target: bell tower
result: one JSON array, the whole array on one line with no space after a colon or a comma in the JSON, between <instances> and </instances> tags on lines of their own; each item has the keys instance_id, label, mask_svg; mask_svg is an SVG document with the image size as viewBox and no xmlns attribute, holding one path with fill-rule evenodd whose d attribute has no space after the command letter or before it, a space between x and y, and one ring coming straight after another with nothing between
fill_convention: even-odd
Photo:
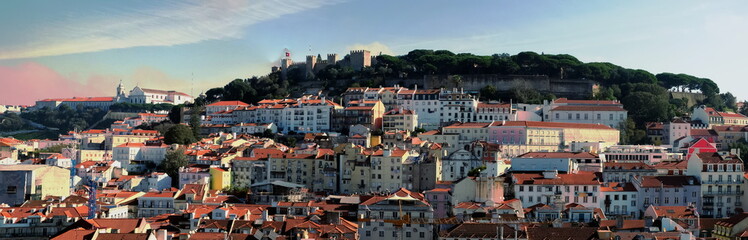
<instances>
[{"instance_id":1,"label":"bell tower","mask_svg":"<svg viewBox=\"0 0 748 240\"><path fill-rule=\"evenodd\" d=\"M124 89L124 85L123 84L121 79L116 89L117 93L115 99L116 102L124 102L127 98L127 96Z\"/></svg>"}]
</instances>

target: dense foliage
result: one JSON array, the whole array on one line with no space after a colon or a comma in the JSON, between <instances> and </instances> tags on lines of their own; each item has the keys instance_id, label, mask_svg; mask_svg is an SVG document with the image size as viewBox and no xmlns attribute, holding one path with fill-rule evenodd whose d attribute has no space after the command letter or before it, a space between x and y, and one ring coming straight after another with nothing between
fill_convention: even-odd
<instances>
[{"instance_id":1,"label":"dense foliage","mask_svg":"<svg viewBox=\"0 0 748 240\"><path fill-rule=\"evenodd\" d=\"M107 112L99 108L78 106L74 109L66 105L60 105L60 107L52 109L45 107L41 109L33 111L23 112L20 117L48 127L57 128L63 132L75 130L84 130L88 128L93 124L100 120L105 116Z\"/></svg>"},{"instance_id":2,"label":"dense foliage","mask_svg":"<svg viewBox=\"0 0 748 240\"><path fill-rule=\"evenodd\" d=\"M141 104L133 103L121 102L113 104L110 108L110 111L117 112L151 112L170 111L174 105L166 103L154 104Z\"/></svg>"},{"instance_id":3,"label":"dense foliage","mask_svg":"<svg viewBox=\"0 0 748 240\"><path fill-rule=\"evenodd\" d=\"M220 100L231 101L236 100L248 103L255 103L263 99L276 98L283 98L288 96L289 92L289 80L280 80L280 76L278 72L261 77L255 77L247 79L236 79L230 82L222 88L212 88L205 93L205 101L212 102Z\"/></svg>"},{"instance_id":4,"label":"dense foliage","mask_svg":"<svg viewBox=\"0 0 748 240\"><path fill-rule=\"evenodd\" d=\"M167 144L178 144L187 145L196 142L197 140L195 136L191 127L179 124L174 125L167 130L164 136L164 142Z\"/></svg>"},{"instance_id":5,"label":"dense foliage","mask_svg":"<svg viewBox=\"0 0 748 240\"><path fill-rule=\"evenodd\" d=\"M164 161L158 166L158 170L167 173L172 179L172 185L175 186L178 184L179 174L179 168L183 167L188 165L188 161L187 157L184 152L184 149L176 149L174 150L170 150L166 153Z\"/></svg>"},{"instance_id":6,"label":"dense foliage","mask_svg":"<svg viewBox=\"0 0 748 240\"><path fill-rule=\"evenodd\" d=\"M24 119L21 118L18 114L11 112L7 112L7 113L0 115L0 132L5 132L16 131L24 129L28 129L33 128L27 124Z\"/></svg>"}]
</instances>

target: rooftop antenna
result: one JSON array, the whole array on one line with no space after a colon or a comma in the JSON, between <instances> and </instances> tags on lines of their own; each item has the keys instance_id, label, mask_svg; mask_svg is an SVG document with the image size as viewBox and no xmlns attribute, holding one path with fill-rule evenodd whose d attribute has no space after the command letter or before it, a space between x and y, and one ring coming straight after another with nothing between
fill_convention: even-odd
<instances>
[{"instance_id":1,"label":"rooftop antenna","mask_svg":"<svg viewBox=\"0 0 748 240\"><path fill-rule=\"evenodd\" d=\"M191 80L191 88L190 95L194 96L192 97L196 96L194 94L194 72L192 72L191 75L192 79Z\"/></svg>"}]
</instances>

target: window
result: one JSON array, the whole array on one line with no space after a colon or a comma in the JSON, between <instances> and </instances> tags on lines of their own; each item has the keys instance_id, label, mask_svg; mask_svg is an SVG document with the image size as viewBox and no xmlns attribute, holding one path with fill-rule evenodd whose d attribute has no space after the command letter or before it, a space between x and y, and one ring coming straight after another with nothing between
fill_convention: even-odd
<instances>
[{"instance_id":1,"label":"window","mask_svg":"<svg viewBox=\"0 0 748 240\"><path fill-rule=\"evenodd\" d=\"M411 238L411 232L409 231L407 232L406 233L406 238Z\"/></svg>"},{"instance_id":2,"label":"window","mask_svg":"<svg viewBox=\"0 0 748 240\"><path fill-rule=\"evenodd\" d=\"M379 231L379 237L384 237L384 232L383 231Z\"/></svg>"},{"instance_id":3,"label":"window","mask_svg":"<svg viewBox=\"0 0 748 240\"><path fill-rule=\"evenodd\" d=\"M7 189L6 193L9 194L16 194L17 190L17 186L8 186Z\"/></svg>"},{"instance_id":4,"label":"window","mask_svg":"<svg viewBox=\"0 0 748 240\"><path fill-rule=\"evenodd\" d=\"M425 238L425 233L424 232L420 232L419 235L420 238Z\"/></svg>"}]
</instances>

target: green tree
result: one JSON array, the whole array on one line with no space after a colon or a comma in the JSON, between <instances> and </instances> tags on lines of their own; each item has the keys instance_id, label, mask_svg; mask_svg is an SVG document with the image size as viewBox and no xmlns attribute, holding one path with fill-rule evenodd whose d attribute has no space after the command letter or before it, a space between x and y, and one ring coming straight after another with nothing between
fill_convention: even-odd
<instances>
[{"instance_id":1,"label":"green tree","mask_svg":"<svg viewBox=\"0 0 748 240\"><path fill-rule=\"evenodd\" d=\"M729 144L729 148L739 150L740 154L739 156L743 161L744 159L744 165L748 166L748 163L746 163L748 159L748 143L745 138L741 138L741 139L735 142L736 143Z\"/></svg>"},{"instance_id":2,"label":"green tree","mask_svg":"<svg viewBox=\"0 0 748 240\"><path fill-rule=\"evenodd\" d=\"M643 144L647 143L648 137L647 139L646 131L639 127L637 125L632 118L629 117L626 122L622 123L621 130L621 142L624 144Z\"/></svg>"},{"instance_id":3,"label":"green tree","mask_svg":"<svg viewBox=\"0 0 748 240\"><path fill-rule=\"evenodd\" d=\"M744 115L748 116L748 101L744 101L743 104L742 108L741 108L737 111L740 111L738 112Z\"/></svg>"},{"instance_id":4,"label":"green tree","mask_svg":"<svg viewBox=\"0 0 748 240\"><path fill-rule=\"evenodd\" d=\"M724 102L725 109L722 110L724 111L728 110L732 111L736 111L737 99L732 93L728 92L727 93L721 94L720 95L721 98Z\"/></svg>"},{"instance_id":5,"label":"green tree","mask_svg":"<svg viewBox=\"0 0 748 240\"><path fill-rule=\"evenodd\" d=\"M191 113L189 125L191 129L193 136L195 139L199 139L200 137L201 120L200 121L201 112L203 112L204 108L205 107L194 107L191 111Z\"/></svg>"},{"instance_id":6,"label":"green tree","mask_svg":"<svg viewBox=\"0 0 748 240\"><path fill-rule=\"evenodd\" d=\"M175 186L177 185L179 177L179 168L183 167L188 165L188 160L183 148L179 148L179 149L167 151L165 158L158 167L159 170L164 172L168 174L172 179L172 185Z\"/></svg>"},{"instance_id":7,"label":"green tree","mask_svg":"<svg viewBox=\"0 0 748 240\"><path fill-rule=\"evenodd\" d=\"M500 99L500 97L496 88L492 85L488 85L480 89L480 97L485 100L496 100Z\"/></svg>"},{"instance_id":8,"label":"green tree","mask_svg":"<svg viewBox=\"0 0 748 240\"><path fill-rule=\"evenodd\" d=\"M170 128L165 134L164 139L165 144L177 144L188 145L192 143L196 142L196 138L195 138L191 128L187 126L179 124L180 125L175 125Z\"/></svg>"},{"instance_id":9,"label":"green tree","mask_svg":"<svg viewBox=\"0 0 748 240\"><path fill-rule=\"evenodd\" d=\"M472 169L468 172L468 176L471 177L478 177L482 171L486 169L486 166L482 166Z\"/></svg>"},{"instance_id":10,"label":"green tree","mask_svg":"<svg viewBox=\"0 0 748 240\"><path fill-rule=\"evenodd\" d=\"M182 122L184 113L183 112L183 107L178 105L179 106L173 106L170 110L168 114L168 116L169 120L173 123L178 124Z\"/></svg>"}]
</instances>

